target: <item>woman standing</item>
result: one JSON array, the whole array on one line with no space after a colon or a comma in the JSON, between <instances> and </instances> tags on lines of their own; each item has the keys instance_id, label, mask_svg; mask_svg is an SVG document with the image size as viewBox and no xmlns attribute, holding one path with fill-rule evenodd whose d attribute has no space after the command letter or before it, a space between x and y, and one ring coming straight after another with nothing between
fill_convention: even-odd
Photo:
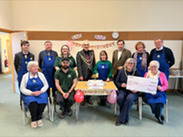
<instances>
[{"instance_id":1,"label":"woman standing","mask_svg":"<svg viewBox=\"0 0 183 137\"><path fill-rule=\"evenodd\" d=\"M116 126L118 126L122 124L128 124L129 118L129 112L135 100L137 100L138 96L138 95L137 91L131 90L126 89L127 83L127 79L129 75L134 76L140 76L139 72L136 69L136 67L135 62L133 58L128 58L126 61L123 69L119 71L119 72L116 79L116 84L119 91L118 98L117 102L120 107L120 114L117 121L115 122Z\"/></svg>"},{"instance_id":2,"label":"woman standing","mask_svg":"<svg viewBox=\"0 0 183 137\"><path fill-rule=\"evenodd\" d=\"M166 77L164 73L159 71L158 68L159 70L159 62L154 60L150 62L150 67L149 65L150 70L146 73L144 77L149 78L158 79L158 83L157 90L156 94L145 93L147 94L145 96L148 103L149 103L152 110L152 113L156 115L155 116L160 124L163 124L164 122L164 116L162 114L162 110L164 106L164 105L166 102L167 94L166 96L165 91L168 87L168 82Z\"/></svg>"},{"instance_id":3,"label":"woman standing","mask_svg":"<svg viewBox=\"0 0 183 137\"><path fill-rule=\"evenodd\" d=\"M47 92L46 92L48 88L48 84L44 75L40 72L38 72L38 62L34 61L30 61L27 66L28 72L24 75L23 76L21 83L20 92L21 90L21 96L23 100L26 107L27 108L29 108L31 115L31 127L34 128L43 126L42 118L42 114L47 103L47 99L48 97Z\"/></svg>"},{"instance_id":4,"label":"woman standing","mask_svg":"<svg viewBox=\"0 0 183 137\"><path fill-rule=\"evenodd\" d=\"M149 54L150 53L146 52L145 48L145 44L142 42L138 42L135 46L136 52L132 54L132 59L133 57L137 65L136 67L137 69L140 73L143 78L144 76L144 75L147 71L147 67L149 58Z\"/></svg>"},{"instance_id":5,"label":"woman standing","mask_svg":"<svg viewBox=\"0 0 183 137\"><path fill-rule=\"evenodd\" d=\"M70 55L70 50L68 46L66 45L64 45L62 46L60 52L61 50L61 54L58 56L57 57L55 61L55 62L54 66L56 70L60 69L61 68L61 64L62 58L66 58L65 57L69 58L70 64L70 68L74 69L76 67L76 63L74 58Z\"/></svg>"},{"instance_id":6,"label":"woman standing","mask_svg":"<svg viewBox=\"0 0 183 137\"><path fill-rule=\"evenodd\" d=\"M97 74L98 75L98 79L109 82L110 80L111 77L112 79L112 63L108 60L108 56L106 51L104 50L103 49L100 53L100 61L98 61L94 68L94 74ZM106 104L106 96L100 96L100 105L105 106Z\"/></svg>"}]
</instances>

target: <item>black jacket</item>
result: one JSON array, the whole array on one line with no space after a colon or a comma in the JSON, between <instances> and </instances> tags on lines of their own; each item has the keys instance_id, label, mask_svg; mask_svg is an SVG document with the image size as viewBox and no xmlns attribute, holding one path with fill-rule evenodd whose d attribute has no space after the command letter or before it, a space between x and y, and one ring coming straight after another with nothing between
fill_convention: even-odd
<instances>
[{"instance_id":1,"label":"black jacket","mask_svg":"<svg viewBox=\"0 0 183 137\"><path fill-rule=\"evenodd\" d=\"M166 47L164 47L163 46L165 55L168 65L169 63L169 68L174 65L175 61L174 56L172 50ZM149 63L148 63L149 65L150 61L152 61L153 56L156 49L156 48L152 50L151 50L149 59ZM159 50L161 51L156 51L159 52L163 52L163 50Z\"/></svg>"}]
</instances>

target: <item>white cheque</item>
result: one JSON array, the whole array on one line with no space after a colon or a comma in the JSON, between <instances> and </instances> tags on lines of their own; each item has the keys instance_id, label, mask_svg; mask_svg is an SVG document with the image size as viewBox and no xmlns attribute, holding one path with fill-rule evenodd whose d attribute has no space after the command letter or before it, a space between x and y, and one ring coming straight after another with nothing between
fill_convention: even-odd
<instances>
[{"instance_id":1,"label":"white cheque","mask_svg":"<svg viewBox=\"0 0 183 137\"><path fill-rule=\"evenodd\" d=\"M147 78L132 76L128 76L127 82L127 86L126 89L131 90L140 91L138 92L152 93L156 93L158 84L158 80L156 79Z\"/></svg>"}]
</instances>

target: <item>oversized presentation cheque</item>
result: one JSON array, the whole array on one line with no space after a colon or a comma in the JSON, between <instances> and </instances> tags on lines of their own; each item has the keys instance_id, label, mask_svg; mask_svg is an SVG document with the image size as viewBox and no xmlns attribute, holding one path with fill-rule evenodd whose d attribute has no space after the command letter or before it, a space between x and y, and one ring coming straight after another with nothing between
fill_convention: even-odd
<instances>
[{"instance_id":1,"label":"oversized presentation cheque","mask_svg":"<svg viewBox=\"0 0 183 137\"><path fill-rule=\"evenodd\" d=\"M141 92L150 93L156 93L158 84L158 80L156 79L147 78L132 76L128 76L127 83L127 89L129 90L133 90Z\"/></svg>"}]
</instances>

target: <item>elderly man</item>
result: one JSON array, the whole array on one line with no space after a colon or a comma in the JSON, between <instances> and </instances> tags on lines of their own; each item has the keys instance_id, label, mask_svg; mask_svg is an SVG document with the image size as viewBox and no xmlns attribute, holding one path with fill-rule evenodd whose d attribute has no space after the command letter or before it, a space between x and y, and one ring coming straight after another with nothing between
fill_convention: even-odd
<instances>
[{"instance_id":1,"label":"elderly man","mask_svg":"<svg viewBox=\"0 0 183 137\"><path fill-rule=\"evenodd\" d=\"M83 50L79 51L77 54L76 58L77 62L77 66L78 76L80 81L86 81L90 79L91 79L92 74L93 74L95 63L95 57L94 52L93 50L89 50L89 43L86 39L84 42L83 40ZM87 102L92 105L93 104L91 100L90 99L91 96L86 96L84 101L80 104L83 105L85 105L86 101Z\"/></svg>"},{"instance_id":2,"label":"elderly man","mask_svg":"<svg viewBox=\"0 0 183 137\"><path fill-rule=\"evenodd\" d=\"M123 40L119 40L117 41L118 49L113 52L112 62L113 66L113 70L114 82L115 82L116 77L118 73L122 68L123 70L123 65L124 65L126 60L131 57L131 52L128 50L124 48L125 44L125 41Z\"/></svg>"},{"instance_id":3,"label":"elderly man","mask_svg":"<svg viewBox=\"0 0 183 137\"><path fill-rule=\"evenodd\" d=\"M168 48L163 45L164 44L162 39L158 38L159 39L155 39L154 44L155 42L155 47L157 48L152 49L150 53L150 60L148 61L156 60L158 61L160 65L159 70L163 72L163 74L164 72L168 81L169 78L169 69L172 65L173 67L173 65L175 61L173 53L171 50L171 49Z\"/></svg>"},{"instance_id":4,"label":"elderly man","mask_svg":"<svg viewBox=\"0 0 183 137\"><path fill-rule=\"evenodd\" d=\"M65 113L69 112L68 113L68 115L71 116L72 114L71 106L75 103L74 98L75 93L74 88L76 87L77 81L76 73L73 69L69 67L70 65L70 63L69 58L63 58L61 64L61 69L57 70L55 74L55 81L56 87L58 91L56 94L56 101L60 106L62 110L62 113L60 114L60 118L64 119Z\"/></svg>"},{"instance_id":5,"label":"elderly man","mask_svg":"<svg viewBox=\"0 0 183 137\"><path fill-rule=\"evenodd\" d=\"M39 66L42 70L42 71L46 78L48 82L49 86L48 90L47 91L49 97L50 95L50 89L51 87L53 92L53 96L54 96L56 88L55 87L54 76L55 70L54 65L55 59L58 55L57 56L57 52L53 51L52 48L52 43L51 41L47 41L43 44L45 45L45 50L44 50L39 53L39 57L38 62L39 62Z\"/></svg>"}]
</instances>

